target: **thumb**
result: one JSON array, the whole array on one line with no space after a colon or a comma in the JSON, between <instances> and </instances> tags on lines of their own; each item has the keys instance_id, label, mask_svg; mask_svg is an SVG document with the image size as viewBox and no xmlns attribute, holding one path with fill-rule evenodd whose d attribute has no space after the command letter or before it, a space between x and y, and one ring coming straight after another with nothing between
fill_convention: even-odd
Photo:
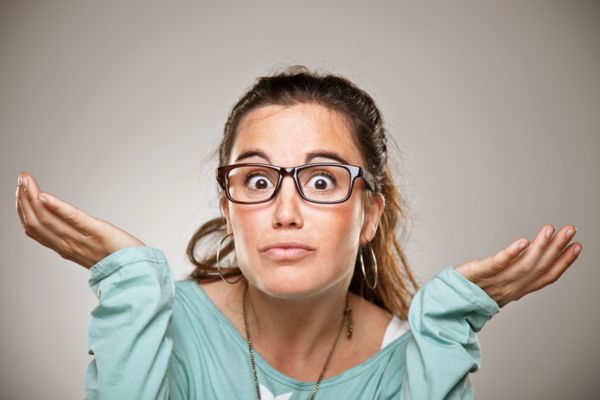
<instances>
[{"instance_id":1,"label":"thumb","mask_svg":"<svg viewBox=\"0 0 600 400\"><path fill-rule=\"evenodd\" d=\"M37 197L37 196L40 192L40 188L37 182L34 177L26 172L21 172L19 175L22 187L23 186L23 191L30 192L31 196Z\"/></svg>"}]
</instances>

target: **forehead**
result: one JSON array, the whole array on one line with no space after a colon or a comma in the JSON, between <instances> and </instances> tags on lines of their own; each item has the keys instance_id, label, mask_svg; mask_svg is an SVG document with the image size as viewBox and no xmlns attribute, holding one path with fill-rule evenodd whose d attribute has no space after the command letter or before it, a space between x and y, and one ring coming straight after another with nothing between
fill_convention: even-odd
<instances>
[{"instance_id":1,"label":"forehead","mask_svg":"<svg viewBox=\"0 0 600 400\"><path fill-rule=\"evenodd\" d=\"M251 111L243 117L238 126L237 133L230 157L230 162L236 162L239 156L255 150L265 153L273 164L284 166L294 166L304 163L308 154L318 152L326 152L335 153L349 163L353 164L362 165L362 157L351 132L351 128L345 116L336 111L317 104L299 104L291 106L272 105L260 107Z\"/></svg>"}]
</instances>

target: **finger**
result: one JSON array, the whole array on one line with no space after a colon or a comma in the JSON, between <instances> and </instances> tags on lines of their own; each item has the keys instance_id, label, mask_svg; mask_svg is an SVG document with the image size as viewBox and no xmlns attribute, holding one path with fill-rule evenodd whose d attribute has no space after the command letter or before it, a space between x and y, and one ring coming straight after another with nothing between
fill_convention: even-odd
<instances>
[{"instance_id":1,"label":"finger","mask_svg":"<svg viewBox=\"0 0 600 400\"><path fill-rule=\"evenodd\" d=\"M20 192L18 198L18 202L23 214L23 220L26 233L35 239L44 239L45 243L49 243L53 241L51 237L52 235L48 228L51 223L51 219L44 211L44 207L37 197L40 191L36 181L32 176L24 173L21 176ZM35 237L37 233L42 234L44 237ZM44 224L40 220L40 216L44 218ZM31 232L35 235L31 236Z\"/></svg>"},{"instance_id":2,"label":"finger","mask_svg":"<svg viewBox=\"0 0 600 400\"><path fill-rule=\"evenodd\" d=\"M82 233L66 222L46 205L47 201L42 201L39 196L37 199L32 200L32 204L36 204L38 206L33 208L39 222L56 236L67 242L73 241L78 242L85 240L87 236ZM40 196L46 198L50 195L47 193L40 193Z\"/></svg>"},{"instance_id":3,"label":"finger","mask_svg":"<svg viewBox=\"0 0 600 400\"><path fill-rule=\"evenodd\" d=\"M96 219L60 199L56 196L47 192L41 192L36 200L40 206L36 210L36 216L42 226L55 237L48 238L56 246L55 249L64 258L74 261L84 266L88 264L90 259L94 259L93 251L95 239L91 232Z\"/></svg>"},{"instance_id":4,"label":"finger","mask_svg":"<svg viewBox=\"0 0 600 400\"><path fill-rule=\"evenodd\" d=\"M516 257L528 246L529 242L527 239L522 238L513 242L508 246L495 254L487 257L476 263L470 263L469 266L470 271L468 272L474 282L476 282L490 278L505 270Z\"/></svg>"},{"instance_id":5,"label":"finger","mask_svg":"<svg viewBox=\"0 0 600 400\"><path fill-rule=\"evenodd\" d=\"M31 208L30 202L28 200L26 195L21 194L17 201L17 206L25 234L29 237L37 241L46 247L53 248L54 246L50 239L51 235L44 226L41 225L37 219L36 215ZM19 188L22 191L26 188Z\"/></svg>"},{"instance_id":6,"label":"finger","mask_svg":"<svg viewBox=\"0 0 600 400\"><path fill-rule=\"evenodd\" d=\"M27 235L31 237L30 233L31 228L36 222L35 214L32 209L27 191L27 187L28 181L24 175L21 175L21 184L18 189L18 195L17 199L19 207L21 211L20 215L23 223L23 227Z\"/></svg>"},{"instance_id":7,"label":"finger","mask_svg":"<svg viewBox=\"0 0 600 400\"><path fill-rule=\"evenodd\" d=\"M85 236L89 236L92 229L94 228L96 220L92 217L77 208L49 193L42 193L36 180L29 174L23 173L21 179L24 184L23 197L26 204L24 208L28 217L31 212L39 216L44 210L49 210L53 212L67 224L74 228Z\"/></svg>"},{"instance_id":8,"label":"finger","mask_svg":"<svg viewBox=\"0 0 600 400\"><path fill-rule=\"evenodd\" d=\"M23 227L24 227L26 221L25 220L22 207L20 203L21 203L20 199L21 185L21 179L20 174L18 178L18 183L15 194L16 211Z\"/></svg>"},{"instance_id":9,"label":"finger","mask_svg":"<svg viewBox=\"0 0 600 400\"><path fill-rule=\"evenodd\" d=\"M45 207L59 218L86 237L91 236L98 223L97 219L57 197L49 193L46 192L41 194L40 199Z\"/></svg>"},{"instance_id":10,"label":"finger","mask_svg":"<svg viewBox=\"0 0 600 400\"><path fill-rule=\"evenodd\" d=\"M557 258L563 251L565 247L574 236L576 232L576 227L572 225L567 225L562 228L551 238L548 246L539 259L535 268L536 277L544 274L554 265Z\"/></svg>"},{"instance_id":11,"label":"finger","mask_svg":"<svg viewBox=\"0 0 600 400\"><path fill-rule=\"evenodd\" d=\"M21 206L21 202L17 195L16 203L16 207L17 213L23 227L24 227L26 222L24 218L24 214L23 210ZM19 190L19 188L17 188L17 193Z\"/></svg>"},{"instance_id":12,"label":"finger","mask_svg":"<svg viewBox=\"0 0 600 400\"><path fill-rule=\"evenodd\" d=\"M78 255L72 250L78 250L77 244L83 239L82 235L44 207L43 203L34 194L40 192L39 187L33 178L29 175L22 174L21 179L22 184L18 188L21 192L18 197L17 204L26 234L43 245L55 251L64 258L72 260L77 259Z\"/></svg>"},{"instance_id":13,"label":"finger","mask_svg":"<svg viewBox=\"0 0 600 400\"><path fill-rule=\"evenodd\" d=\"M15 199L17 214L19 211L19 199L20 181L20 175L18 178L18 183L16 189L15 195ZM20 214L19 217L20 218L21 218Z\"/></svg>"},{"instance_id":14,"label":"finger","mask_svg":"<svg viewBox=\"0 0 600 400\"><path fill-rule=\"evenodd\" d=\"M40 188L33 176L25 172L21 174L20 173L23 190L23 192L31 196L32 196L36 197L40 190Z\"/></svg>"},{"instance_id":15,"label":"finger","mask_svg":"<svg viewBox=\"0 0 600 400\"><path fill-rule=\"evenodd\" d=\"M37 195L39 192L39 187L31 175L25 173L20 174L20 184L17 191L17 198L20 203L21 208L23 212L23 218L26 224L31 222L35 222L35 216L34 205L32 200L36 199Z\"/></svg>"},{"instance_id":16,"label":"finger","mask_svg":"<svg viewBox=\"0 0 600 400\"><path fill-rule=\"evenodd\" d=\"M578 257L581 252L583 246L579 243L573 243L566 248L548 271L539 277L526 287L524 294L533 292L557 281L563 274L574 262Z\"/></svg>"},{"instance_id":17,"label":"finger","mask_svg":"<svg viewBox=\"0 0 600 400\"><path fill-rule=\"evenodd\" d=\"M523 253L518 260L515 261L515 268L512 268L502 273L502 279L509 281L526 281L533 271L542 255L550 244L552 232L554 231L554 227L548 224L543 226L527 249ZM550 239L548 236L550 233Z\"/></svg>"}]
</instances>

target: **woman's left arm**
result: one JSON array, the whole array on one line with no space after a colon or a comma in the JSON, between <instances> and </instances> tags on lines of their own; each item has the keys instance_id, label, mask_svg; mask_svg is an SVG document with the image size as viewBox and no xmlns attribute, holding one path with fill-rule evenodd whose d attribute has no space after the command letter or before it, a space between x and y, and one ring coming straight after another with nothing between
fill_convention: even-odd
<instances>
[{"instance_id":1,"label":"woman's left arm","mask_svg":"<svg viewBox=\"0 0 600 400\"><path fill-rule=\"evenodd\" d=\"M554 282L572 265L579 255L582 248L580 243L569 243L575 234L576 228L572 225L566 225L555 234L553 225L545 225L538 233L531 244L528 239L520 238L504 249L495 254L479 260L473 260L456 267L456 271L483 289L501 307L512 301L518 300L527 294L538 290Z\"/></svg>"},{"instance_id":2,"label":"woman's left arm","mask_svg":"<svg viewBox=\"0 0 600 400\"><path fill-rule=\"evenodd\" d=\"M553 227L546 225L530 245L528 239L519 239L496 254L480 260L474 260L458 266L446 268L419 289L411 303L408 317L411 326L412 338L406 350L406 366L400 392L390 396L401 399L473 399L473 393L468 374L478 370L480 363L479 343L475 334L482 329L483 325L507 303L516 300L557 280L562 274L577 258L581 244L575 243L567 246L574 234L568 235L569 229L576 229L571 225L564 227L554 236L546 235L547 229Z\"/></svg>"}]
</instances>

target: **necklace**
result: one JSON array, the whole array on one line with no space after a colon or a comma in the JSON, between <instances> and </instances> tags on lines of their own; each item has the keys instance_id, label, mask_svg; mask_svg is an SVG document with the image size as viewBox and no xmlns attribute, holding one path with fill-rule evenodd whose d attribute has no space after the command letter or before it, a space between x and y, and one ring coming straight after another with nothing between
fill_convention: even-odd
<instances>
[{"instance_id":1,"label":"necklace","mask_svg":"<svg viewBox=\"0 0 600 400\"><path fill-rule=\"evenodd\" d=\"M343 318L331 349L326 360L319 377L311 393L310 400L314 400L319 389L321 381L325 373L335 348L344 325L347 327L347 340L351 339L353 333L352 310L348 305L348 299L346 296L345 310L344 308ZM261 397L257 373L253 351L252 340L249 334L247 316L247 302L248 284L246 284L244 289L243 300L243 315L245 331L247 340L251 365L256 391L257 400L262 400Z\"/></svg>"}]
</instances>

